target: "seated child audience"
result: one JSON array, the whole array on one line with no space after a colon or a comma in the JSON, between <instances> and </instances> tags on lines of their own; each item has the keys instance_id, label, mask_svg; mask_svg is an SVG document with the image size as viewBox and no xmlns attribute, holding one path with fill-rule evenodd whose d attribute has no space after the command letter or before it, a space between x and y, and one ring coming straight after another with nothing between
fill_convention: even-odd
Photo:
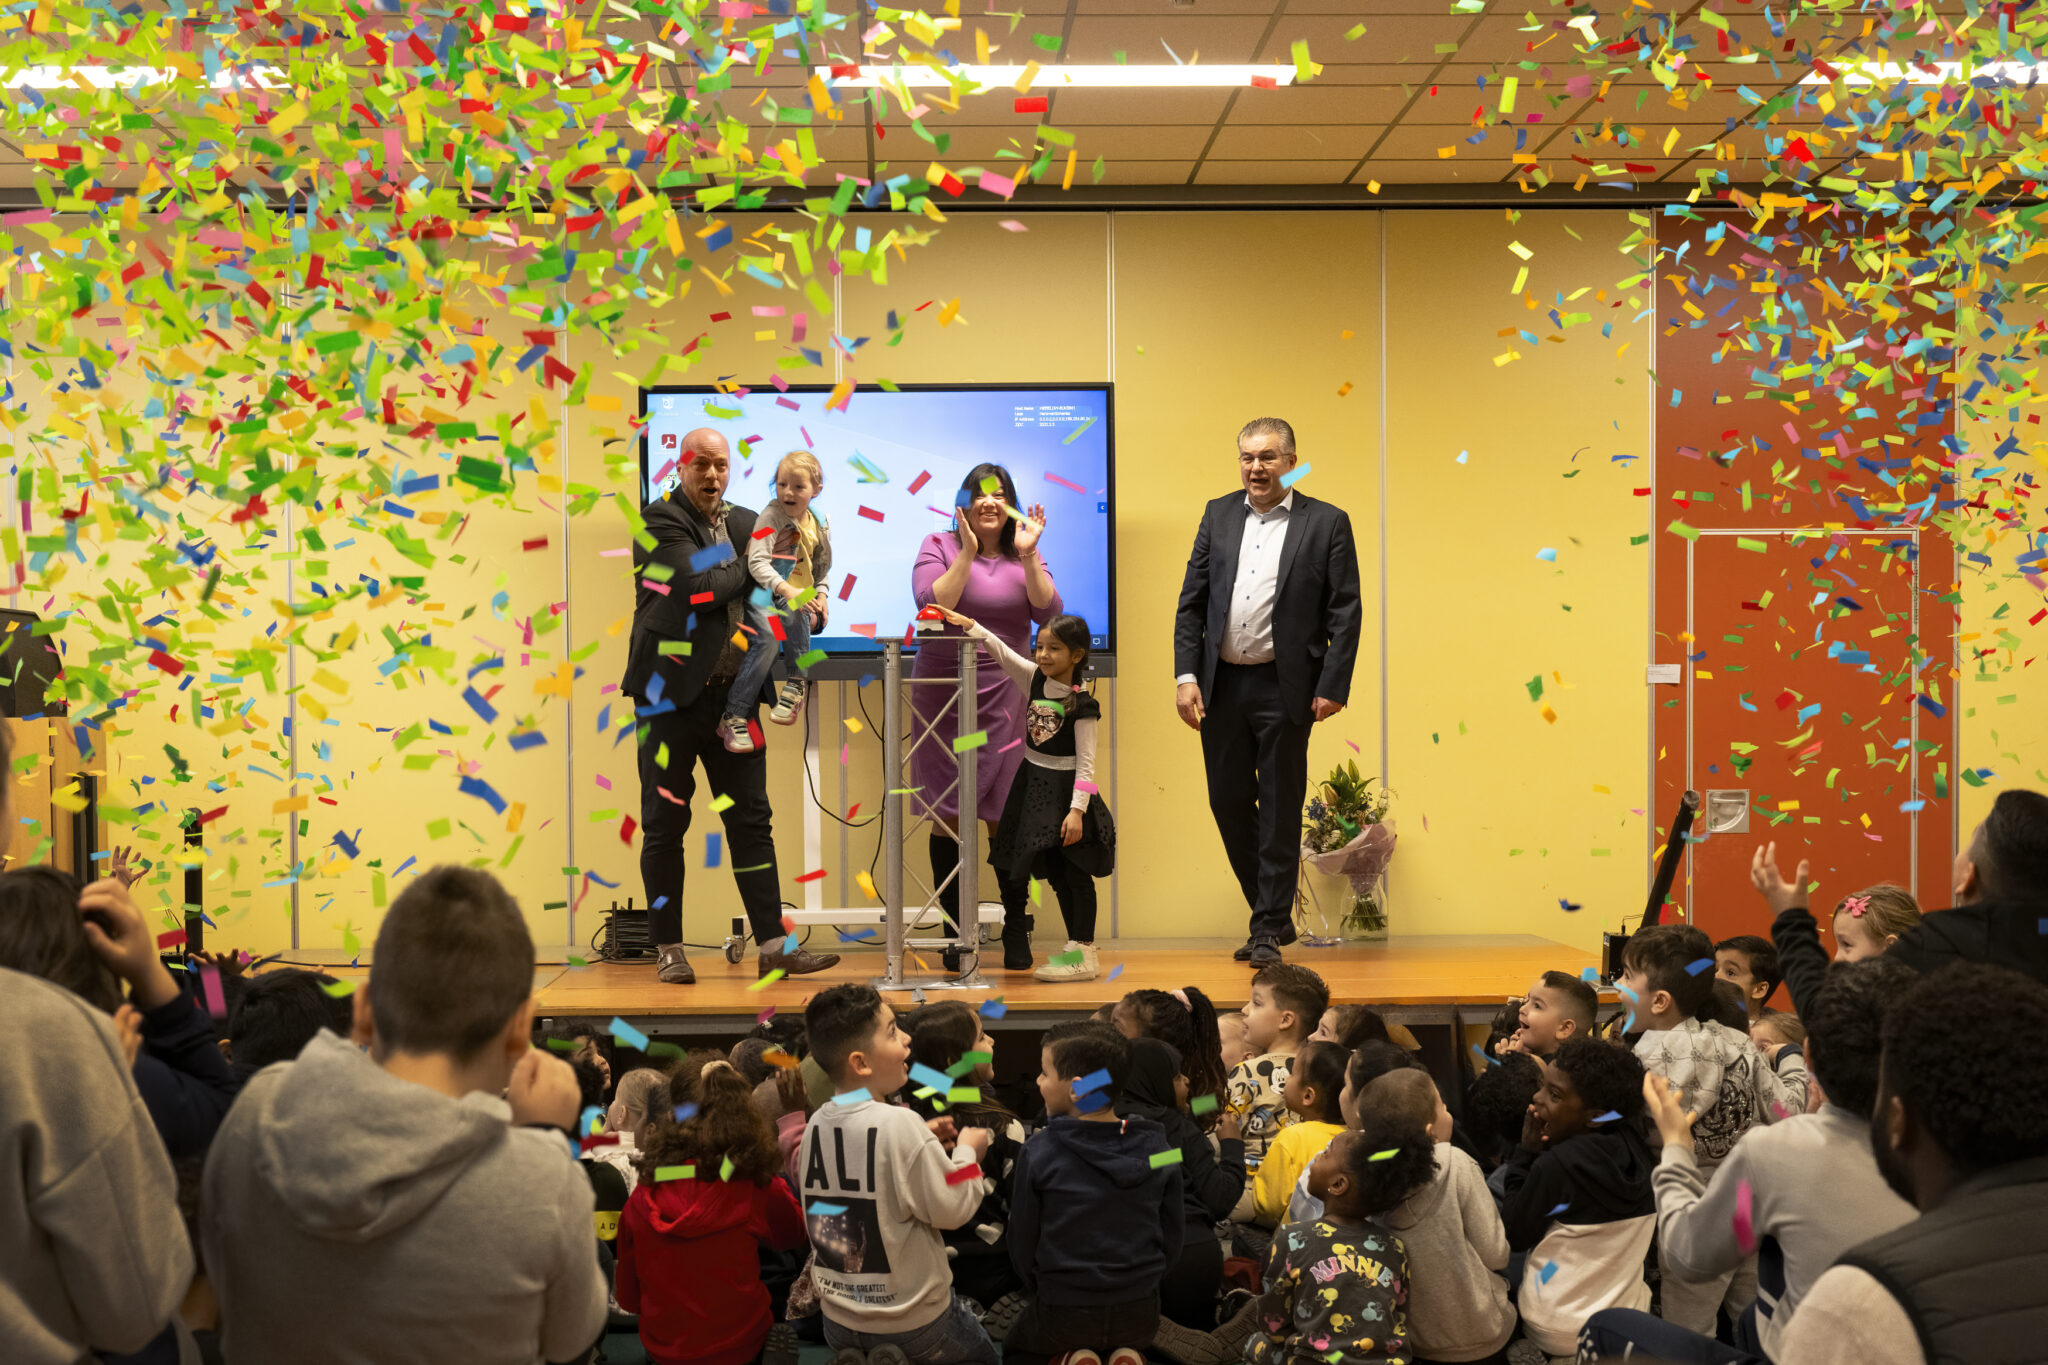
<instances>
[{"instance_id":1,"label":"seated child audience","mask_svg":"<svg viewBox=\"0 0 2048 1365\"><path fill-rule=\"evenodd\" d=\"M1503 1223L1511 1250L1529 1252L1516 1301L1527 1337L1552 1358L1572 1358L1582 1326L1593 1313L1613 1306L1647 1310L1652 1299L1643 1268L1656 1226L1651 1176L1655 1162L1640 1133L1644 1070L1636 1056L1624 1047L1591 1038L1569 1040L1543 1068L1543 1081L1532 1101L1517 1151L1506 1165Z\"/></svg>"},{"instance_id":2,"label":"seated child audience","mask_svg":"<svg viewBox=\"0 0 2048 1365\"><path fill-rule=\"evenodd\" d=\"M1328 990L1316 972L1298 965L1285 963L1261 969L1254 977L1244 1017L1247 1057L1229 1073L1225 1106L1242 1124L1248 1170L1255 1172L1271 1142L1293 1118L1281 1097L1293 1057L1316 1027L1328 1005ZM1252 1191L1249 1185L1233 1217L1240 1224L1254 1222Z\"/></svg>"},{"instance_id":3,"label":"seated child audience","mask_svg":"<svg viewBox=\"0 0 2048 1365\"><path fill-rule=\"evenodd\" d=\"M1630 938L1623 954L1623 993L1643 1034L1634 1051L1646 1070L1667 1079L1682 1092L1684 1106L1699 1116L1693 1132L1697 1160L1702 1171L1710 1174L1746 1131L1805 1109L1805 1068L1797 1053L1783 1053L1784 1077L1757 1051L1745 1032L1700 1016L1715 1005L1712 940L1691 924L1664 924L1641 930ZM1661 1315L1696 1333L1712 1334L1720 1307L1738 1314L1756 1296L1753 1258L1732 1270L1695 1282L1671 1266L1660 1244Z\"/></svg>"},{"instance_id":4,"label":"seated child audience","mask_svg":"<svg viewBox=\"0 0 2048 1365\"><path fill-rule=\"evenodd\" d=\"M1667 1263L1695 1281L1731 1270L1753 1251L1758 1256L1758 1295L1754 1308L1734 1334L1747 1348L1726 1347L1671 1323L1627 1310L1604 1311L1588 1323L1585 1339L1600 1359L1623 1359L1633 1344L1635 1356L1689 1361L1750 1362L1780 1357L1781 1339L1807 1289L1845 1250L1911 1221L1915 1211L1889 1188L1872 1154L1869 1114L1876 1100L1883 1024L1888 1007L1916 978L1903 964L1881 958L1834 965L1810 1005L1812 1031L1807 1044L1814 1078L1831 1096L1819 1112L1748 1131L1709 1179L1695 1161L1689 1115L1662 1077L1650 1077L1647 1095L1663 1147L1652 1182L1658 1206L1659 1243Z\"/></svg>"},{"instance_id":5,"label":"seated child audience","mask_svg":"<svg viewBox=\"0 0 2048 1365\"><path fill-rule=\"evenodd\" d=\"M1350 1053L1370 1040L1390 1041L1390 1031L1383 1017L1376 1011L1362 1004L1334 1004L1325 1010L1310 1040L1336 1043Z\"/></svg>"},{"instance_id":6,"label":"seated child audience","mask_svg":"<svg viewBox=\"0 0 2048 1365\"><path fill-rule=\"evenodd\" d=\"M1779 1340L1784 1365L1922 1365L2039 1360L2048 1333L2039 1267L2048 1262L2048 1049L2048 986L2003 967L1958 962L1924 975L1897 999L1886 1016L1871 1134L1876 1161L1888 1184L1913 1203L1920 1215L1900 1228L1849 1249L1814 1283Z\"/></svg>"},{"instance_id":7,"label":"seated child audience","mask_svg":"<svg viewBox=\"0 0 2048 1365\"><path fill-rule=\"evenodd\" d=\"M1753 1024L1750 1031L1753 1042L1770 1049L1802 1048L1807 1041L1808 1031L1798 1017L1786 1011L1766 1010ZM1818 1082L1809 1065L1809 1089L1815 1088Z\"/></svg>"},{"instance_id":8,"label":"seated child audience","mask_svg":"<svg viewBox=\"0 0 2048 1365\"><path fill-rule=\"evenodd\" d=\"M1252 1055L1246 1036L1245 1016L1242 1012L1234 1011L1218 1015L1217 1019L1219 1038L1219 1055L1226 1077L1241 1063Z\"/></svg>"},{"instance_id":9,"label":"seated child audience","mask_svg":"<svg viewBox=\"0 0 2048 1365\"><path fill-rule=\"evenodd\" d=\"M1286 1365L1300 1361L1325 1361L1335 1365L1403 1365L1411 1359L1407 1319L1411 1267L1401 1239L1379 1221L1432 1177L1433 1149L1429 1134L1392 1115L1373 1115L1362 1130L1344 1130L1317 1154L1309 1173L1311 1191L1325 1212L1313 1222L1287 1224L1274 1238L1264 1271L1264 1291L1251 1312L1252 1330L1243 1358L1250 1365Z\"/></svg>"},{"instance_id":10,"label":"seated child audience","mask_svg":"<svg viewBox=\"0 0 2048 1365\"><path fill-rule=\"evenodd\" d=\"M757 1245L788 1251L805 1244L804 1215L780 1175L781 1161L774 1135L751 1103L752 1085L727 1061L710 1061L694 1075L687 1066L673 1078L639 1161L639 1180L619 1222L615 1295L621 1310L639 1315L638 1331L648 1359L658 1365L744 1365L758 1358L773 1321L769 1291L762 1283Z\"/></svg>"},{"instance_id":11,"label":"seated child audience","mask_svg":"<svg viewBox=\"0 0 2048 1365\"><path fill-rule=\"evenodd\" d=\"M239 1088L218 1047L218 1030L202 1006L180 986L160 959L155 936L121 879L107 877L81 889L75 878L51 866L29 866L0 875L0 965L49 980L114 1018L118 1030L138 1030L143 1045L133 1058L134 1080L172 1160L205 1153Z\"/></svg>"},{"instance_id":12,"label":"seated child audience","mask_svg":"<svg viewBox=\"0 0 2048 1365\"><path fill-rule=\"evenodd\" d=\"M1836 944L1835 961L1858 961L1883 955L1907 932L1920 922L1922 913L1915 897L1903 887L1888 883L1880 883L1843 898L1833 914L1832 929Z\"/></svg>"},{"instance_id":13,"label":"seated child audience","mask_svg":"<svg viewBox=\"0 0 2048 1365\"><path fill-rule=\"evenodd\" d=\"M1753 1024L1764 1015L1766 1006L1782 980L1777 952L1767 939L1754 935L1738 935L1715 944L1716 972L1720 979L1730 982L1741 992L1749 1022Z\"/></svg>"},{"instance_id":14,"label":"seated child audience","mask_svg":"<svg viewBox=\"0 0 2048 1365\"><path fill-rule=\"evenodd\" d=\"M1345 1064L1343 1085L1338 1102L1344 1126L1354 1128L1360 1125L1362 1114L1360 1099L1371 1084L1383 1075L1404 1070L1424 1070L1423 1063L1391 1041L1370 1041L1351 1053ZM1308 1171L1305 1166L1296 1182L1283 1222L1289 1223L1309 1221L1321 1216L1323 1210L1309 1191Z\"/></svg>"},{"instance_id":15,"label":"seated child audience","mask_svg":"<svg viewBox=\"0 0 2048 1365\"><path fill-rule=\"evenodd\" d=\"M0 1261L0 1354L22 1365L70 1365L91 1353L137 1351L160 1336L193 1279L194 1262L175 1200L172 1166L138 1089L123 1041L105 1011L51 982L0 967L0 1033L15 1042L0 1054ZM4 728L0 728L0 769L8 762Z\"/></svg>"},{"instance_id":16,"label":"seated child audience","mask_svg":"<svg viewBox=\"0 0 2048 1365\"><path fill-rule=\"evenodd\" d=\"M954 1082L957 1086L977 1088L981 1099L949 1104L944 1095L907 1099L908 1106L927 1119L948 1115L957 1126L986 1130L991 1136L980 1163L989 1190L973 1217L958 1227L943 1231L956 1290L986 1309L1023 1285L1011 1263L1006 1233L1012 1199L1015 1162L1024 1145L1025 1131L1020 1118L994 1097L993 1045L975 1008L958 1000L931 1003L915 1011L910 1027L911 1062L946 1074L972 1052L984 1055Z\"/></svg>"},{"instance_id":17,"label":"seated child audience","mask_svg":"<svg viewBox=\"0 0 2048 1365\"><path fill-rule=\"evenodd\" d=\"M1229 1068L1223 1060L1219 1020L1212 1002L1198 988L1188 987L1173 991L1141 990L1127 993L1113 1008L1112 1023L1128 1038L1151 1037L1176 1049L1192 1096L1213 1096L1218 1105L1207 1108L1196 1125L1206 1131L1214 1127L1221 1112Z\"/></svg>"},{"instance_id":18,"label":"seated child audience","mask_svg":"<svg viewBox=\"0 0 2048 1365\"><path fill-rule=\"evenodd\" d=\"M605 1134L616 1141L591 1145L585 1156L608 1164L619 1170L629 1193L636 1187L639 1179L640 1136L651 1119L672 1111L673 1106L666 1103L671 1079L654 1068L635 1068L621 1077L605 1119Z\"/></svg>"},{"instance_id":19,"label":"seated child audience","mask_svg":"<svg viewBox=\"0 0 2048 1365\"><path fill-rule=\"evenodd\" d=\"M1274 1137L1254 1178L1254 1216L1262 1226L1275 1227L1285 1219L1289 1199L1297 1182L1315 1156L1344 1126L1340 1097L1344 1089L1347 1065L1352 1055L1334 1043L1308 1041L1301 1046L1288 1070L1282 1098L1294 1120Z\"/></svg>"},{"instance_id":20,"label":"seated child audience","mask_svg":"<svg viewBox=\"0 0 2048 1365\"><path fill-rule=\"evenodd\" d=\"M1235 1115L1224 1114L1217 1125L1215 1149L1183 1106L1193 1086L1174 1047L1149 1036L1132 1039L1130 1071L1116 1111L1122 1116L1146 1118L1163 1126L1168 1143L1180 1151L1185 1229L1180 1257L1169 1267L1161 1283L1161 1313L1166 1319L1204 1332L1214 1324L1225 1256L1215 1226L1236 1204L1245 1182L1243 1148Z\"/></svg>"},{"instance_id":21,"label":"seated child audience","mask_svg":"<svg viewBox=\"0 0 2048 1365\"><path fill-rule=\"evenodd\" d=\"M812 1114L802 1139L800 1188L814 1254L811 1274L822 1304L826 1341L836 1351L866 1352L879 1361L892 1350L924 1365L993 1364L998 1357L985 1329L953 1288L942 1232L970 1222L990 1190L978 1167L991 1139L987 1129L961 1128L951 1153L917 1112L886 1101L909 1080L910 1046L890 1006L869 986L845 984L828 987L810 1000L804 1014L811 1053L831 1079L835 1096Z\"/></svg>"},{"instance_id":22,"label":"seated child audience","mask_svg":"<svg viewBox=\"0 0 2048 1365\"><path fill-rule=\"evenodd\" d=\"M428 870L393 901L379 930L368 985L355 993L354 1043L320 1032L291 1064L270 1067L253 1077L216 1137L205 1172L201 1214L203 1257L220 1296L224 1351L231 1361L304 1359L309 1341L328 1359L395 1362L571 1360L589 1348L603 1327L607 1297L595 1253L592 1192L566 1137L577 1118L578 1092L570 1066L530 1045L534 952L521 910L493 877L471 868L444 866Z\"/></svg>"},{"instance_id":23,"label":"seated child audience","mask_svg":"<svg viewBox=\"0 0 2048 1365\"><path fill-rule=\"evenodd\" d=\"M1400 1238L1407 1252L1410 1280L1408 1311L1409 1343L1417 1365L1433 1362L1505 1362L1505 1348L1517 1321L1501 1272L1508 1266L1510 1253L1499 1211L1476 1160L1450 1143L1451 1117L1432 1078L1424 1071L1403 1068L1375 1079L1356 1102L1360 1113L1391 1119L1398 1130L1425 1133L1434 1145L1435 1176L1379 1220Z\"/></svg>"},{"instance_id":24,"label":"seated child audience","mask_svg":"<svg viewBox=\"0 0 2048 1365\"><path fill-rule=\"evenodd\" d=\"M1173 1150L1162 1127L1145 1117L1119 1117L1113 1107L1129 1075L1131 1043L1113 1027L1083 1023L1056 1025L1044 1035L1039 1091L1050 1119L1026 1144L1017 1162L1009 1250L1032 1299L1004 1340L1005 1365L1039 1365L1062 1357L1067 1365L1083 1365L1090 1353L1112 1365L1143 1365L1143 1353L1158 1327L1161 1279L1179 1259L1184 1228L1182 1174L1178 1164L1153 1159Z\"/></svg>"},{"instance_id":25,"label":"seated child audience","mask_svg":"<svg viewBox=\"0 0 2048 1365\"><path fill-rule=\"evenodd\" d=\"M1480 1153L1480 1164L1490 1175L1510 1157L1520 1139L1527 1111L1542 1077L1542 1063L1526 1054L1510 1052L1480 1072L1466 1089L1465 1111Z\"/></svg>"},{"instance_id":26,"label":"seated child audience","mask_svg":"<svg viewBox=\"0 0 2048 1365\"><path fill-rule=\"evenodd\" d=\"M278 968L245 977L231 1007L226 1035L221 1048L238 1083L272 1063L295 1060L308 1041L323 1030L345 1039L352 1029L353 1005L349 994L333 995L325 988L337 984L335 978L312 970Z\"/></svg>"},{"instance_id":27,"label":"seated child audience","mask_svg":"<svg viewBox=\"0 0 2048 1365\"><path fill-rule=\"evenodd\" d=\"M1591 983L1564 971L1545 971L1530 988L1517 1013L1517 1029L1503 1046L1503 1050L1519 1051L1545 1061L1554 1055L1559 1045L1574 1038L1590 1036L1597 1018L1598 997Z\"/></svg>"}]
</instances>

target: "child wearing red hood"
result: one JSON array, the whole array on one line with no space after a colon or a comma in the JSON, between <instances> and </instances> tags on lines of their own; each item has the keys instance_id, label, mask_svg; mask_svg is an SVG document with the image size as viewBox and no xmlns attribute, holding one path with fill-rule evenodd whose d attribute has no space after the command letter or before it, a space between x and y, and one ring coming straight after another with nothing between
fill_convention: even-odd
<instances>
[{"instance_id":1,"label":"child wearing red hood","mask_svg":"<svg viewBox=\"0 0 2048 1365\"><path fill-rule=\"evenodd\" d=\"M651 1115L650 1134L640 1161L640 1180L620 1217L615 1294L622 1310L639 1314L639 1333L648 1358L657 1365L743 1365L758 1358L773 1321L769 1291L760 1281L757 1242L780 1251L806 1245L804 1214L779 1173L782 1164L774 1134L750 1103L752 1086L722 1059L693 1075L686 1067L670 1084L670 1112Z\"/></svg>"}]
</instances>

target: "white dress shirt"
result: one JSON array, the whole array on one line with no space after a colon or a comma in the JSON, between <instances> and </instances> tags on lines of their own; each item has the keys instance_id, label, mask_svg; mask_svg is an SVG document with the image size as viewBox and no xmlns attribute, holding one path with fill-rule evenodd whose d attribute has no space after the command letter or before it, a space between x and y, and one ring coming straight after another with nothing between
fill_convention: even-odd
<instances>
[{"instance_id":1,"label":"white dress shirt","mask_svg":"<svg viewBox=\"0 0 2048 1365\"><path fill-rule=\"evenodd\" d=\"M1223 638L1218 642L1219 656L1225 662L1242 665L1266 663L1275 658L1272 624L1279 582L1281 556L1288 531L1294 495L1291 491L1269 511L1257 512L1247 495L1235 579L1231 587ZM1176 677L1176 684L1198 681L1193 673Z\"/></svg>"}]
</instances>

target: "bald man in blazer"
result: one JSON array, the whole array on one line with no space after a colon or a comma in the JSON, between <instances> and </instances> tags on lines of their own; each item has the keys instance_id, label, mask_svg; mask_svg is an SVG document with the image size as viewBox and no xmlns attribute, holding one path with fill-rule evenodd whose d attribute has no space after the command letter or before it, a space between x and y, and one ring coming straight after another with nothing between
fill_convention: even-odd
<instances>
[{"instance_id":1,"label":"bald man in blazer","mask_svg":"<svg viewBox=\"0 0 2048 1365\"><path fill-rule=\"evenodd\" d=\"M1347 702L1362 626L1359 565L1348 514L1282 483L1297 461L1294 431L1283 419L1261 417L1245 425L1238 438L1240 490L1209 502L1196 536L1178 604L1174 639L1178 714L1201 734L1210 803L1229 861L1250 909L1248 940L1233 956L1256 969L1282 961L1280 948L1296 939L1292 923L1311 725L1339 713Z\"/></svg>"}]
</instances>

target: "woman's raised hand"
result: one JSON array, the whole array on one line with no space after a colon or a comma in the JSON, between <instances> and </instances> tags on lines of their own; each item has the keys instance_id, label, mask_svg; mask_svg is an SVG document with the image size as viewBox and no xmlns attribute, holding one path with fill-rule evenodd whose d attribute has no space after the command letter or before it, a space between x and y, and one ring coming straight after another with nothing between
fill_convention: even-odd
<instances>
[{"instance_id":1,"label":"woman's raised hand","mask_svg":"<svg viewBox=\"0 0 2048 1365\"><path fill-rule=\"evenodd\" d=\"M980 544L978 533L973 525L970 508L956 508L955 517L955 529L959 539L962 554L971 558L979 554Z\"/></svg>"},{"instance_id":2,"label":"woman's raised hand","mask_svg":"<svg viewBox=\"0 0 2048 1365\"><path fill-rule=\"evenodd\" d=\"M1014 543L1018 555L1033 553L1045 527L1046 515L1043 505L1035 504L1028 509L1025 519L1017 525Z\"/></svg>"}]
</instances>

